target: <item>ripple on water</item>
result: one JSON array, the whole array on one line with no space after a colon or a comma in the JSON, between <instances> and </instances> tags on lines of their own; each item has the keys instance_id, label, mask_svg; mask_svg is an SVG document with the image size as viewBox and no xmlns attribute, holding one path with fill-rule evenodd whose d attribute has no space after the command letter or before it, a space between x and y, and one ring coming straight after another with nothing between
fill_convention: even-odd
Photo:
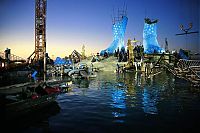
<instances>
[{"instance_id":1,"label":"ripple on water","mask_svg":"<svg viewBox=\"0 0 200 133\"><path fill-rule=\"evenodd\" d=\"M69 93L62 94L57 97L57 101L61 109L59 113L48 118L49 127L52 132L72 132L76 133L81 132L101 132L99 133L108 132L132 132L136 131L155 132L155 128L157 132L175 132L176 127L178 131L184 131L187 126L190 127L196 128L197 123L194 123L200 119L199 111L200 111L200 99L198 94L190 92L188 87L178 86L175 79L172 79L171 75L164 73L159 74L149 79L146 79L142 76L136 76L132 73L120 74L119 75L106 73L100 73L97 78L90 81L78 82L73 82L78 84L79 88L75 86ZM85 82L87 86L84 86Z\"/></svg>"}]
</instances>

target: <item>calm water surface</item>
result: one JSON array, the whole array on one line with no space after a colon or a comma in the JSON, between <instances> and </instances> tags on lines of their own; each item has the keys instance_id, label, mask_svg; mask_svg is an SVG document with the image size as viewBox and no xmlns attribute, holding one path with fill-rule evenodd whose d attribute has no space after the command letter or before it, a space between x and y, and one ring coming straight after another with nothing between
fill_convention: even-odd
<instances>
[{"instance_id":1,"label":"calm water surface","mask_svg":"<svg viewBox=\"0 0 200 133\"><path fill-rule=\"evenodd\" d=\"M53 132L61 133L59 132L72 133L102 133L106 132L113 133L154 132L162 133L165 132L187 132L187 133L200 131L200 89L191 88L186 82L175 79L171 74L162 73L146 80L143 75L130 73L122 74L108 73L110 72L98 73L97 78L90 80L80 80L72 81L75 85L70 92L61 94L57 98L56 103L57 104L46 110L46 112L37 116L32 117L28 124L22 128L18 127L20 132Z\"/></svg>"}]
</instances>

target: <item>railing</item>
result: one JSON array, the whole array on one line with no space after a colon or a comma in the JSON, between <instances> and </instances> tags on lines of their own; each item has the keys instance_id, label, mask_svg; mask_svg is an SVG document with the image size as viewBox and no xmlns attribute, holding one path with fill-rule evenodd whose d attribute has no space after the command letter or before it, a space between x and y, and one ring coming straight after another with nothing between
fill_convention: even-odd
<instances>
[{"instance_id":1,"label":"railing","mask_svg":"<svg viewBox=\"0 0 200 133\"><path fill-rule=\"evenodd\" d=\"M198 72L200 69L200 61L198 60L190 60L180 59L177 64L177 68L170 68L167 66L166 66L170 72L171 72L176 76L180 78L184 79L190 82L195 85L195 84L198 85L196 84L200 85L200 74L199 76Z\"/></svg>"},{"instance_id":2,"label":"railing","mask_svg":"<svg viewBox=\"0 0 200 133\"><path fill-rule=\"evenodd\" d=\"M187 71L187 70L191 72L192 74L196 75L197 78L200 79L200 74L199 76L196 70L196 68L199 68L200 64L200 60L188 60L180 59L178 63L178 67L181 69L183 70L181 71Z\"/></svg>"},{"instance_id":3,"label":"railing","mask_svg":"<svg viewBox=\"0 0 200 133\"><path fill-rule=\"evenodd\" d=\"M160 67L164 67L175 76L186 80L192 83L192 84L196 84L200 85L200 74L199 76L200 70L200 60L191 60L179 59L177 63L177 67L175 68L169 64L169 63L164 60L163 56L161 56L159 60L155 63L153 68L151 69L150 74L152 74L154 69L157 67L154 67L158 64L160 64Z\"/></svg>"},{"instance_id":4,"label":"railing","mask_svg":"<svg viewBox=\"0 0 200 133\"><path fill-rule=\"evenodd\" d=\"M180 68L185 69L183 68L194 67L199 67L200 65L200 60L190 60L180 59L178 65Z\"/></svg>"},{"instance_id":5,"label":"railing","mask_svg":"<svg viewBox=\"0 0 200 133\"><path fill-rule=\"evenodd\" d=\"M17 61L21 62L25 62L26 60L21 57L18 56L13 54L10 54L10 56L9 60L15 62L19 62ZM5 53L1 52L0 53L0 57L4 59L7 59L5 57Z\"/></svg>"}]
</instances>

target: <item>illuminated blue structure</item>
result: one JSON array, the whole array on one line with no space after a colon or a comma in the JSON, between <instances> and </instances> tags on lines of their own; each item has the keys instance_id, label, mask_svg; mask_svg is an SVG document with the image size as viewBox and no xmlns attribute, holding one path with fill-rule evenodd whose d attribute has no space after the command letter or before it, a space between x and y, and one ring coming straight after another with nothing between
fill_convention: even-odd
<instances>
[{"instance_id":1,"label":"illuminated blue structure","mask_svg":"<svg viewBox=\"0 0 200 133\"><path fill-rule=\"evenodd\" d=\"M71 60L66 60L59 57L58 56L54 62L54 65L71 65L72 64Z\"/></svg>"},{"instance_id":2,"label":"illuminated blue structure","mask_svg":"<svg viewBox=\"0 0 200 133\"><path fill-rule=\"evenodd\" d=\"M107 49L101 51L100 54L100 55L104 55L105 52L109 53L107 54L112 54L116 51L115 50L117 51L118 47L120 51L122 47L123 49L124 47L124 37L126 29L128 19L125 12L123 10L123 12L117 19L116 21L114 17L114 19L112 27L113 37L113 41Z\"/></svg>"},{"instance_id":3,"label":"illuminated blue structure","mask_svg":"<svg viewBox=\"0 0 200 133\"><path fill-rule=\"evenodd\" d=\"M143 40L144 52L149 54L154 53L160 53L164 52L164 49L161 48L158 43L157 38L157 26L156 28L157 22L159 20L152 21L148 18L145 18L144 28L143 33Z\"/></svg>"}]
</instances>

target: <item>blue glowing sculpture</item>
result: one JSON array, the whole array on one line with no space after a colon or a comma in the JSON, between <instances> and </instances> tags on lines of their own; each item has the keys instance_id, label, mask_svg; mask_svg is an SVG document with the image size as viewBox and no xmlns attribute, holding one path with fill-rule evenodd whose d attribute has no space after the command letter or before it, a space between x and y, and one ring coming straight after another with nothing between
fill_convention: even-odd
<instances>
[{"instance_id":1,"label":"blue glowing sculpture","mask_svg":"<svg viewBox=\"0 0 200 133\"><path fill-rule=\"evenodd\" d=\"M148 18L145 19L143 34L143 40L144 52L149 54L154 53L160 53L164 52L164 49L161 48L158 43L157 39L157 35L156 31L157 29L156 25L158 20L152 21Z\"/></svg>"},{"instance_id":2,"label":"blue glowing sculpture","mask_svg":"<svg viewBox=\"0 0 200 133\"><path fill-rule=\"evenodd\" d=\"M105 52L109 53L107 54L112 54L116 51L115 50L117 51L118 47L120 51L122 47L123 49L124 47L124 37L127 23L128 19L125 14L122 15L119 18L119 20L114 20L114 22L112 26L113 37L113 41L107 49L101 51L100 54L100 55L104 55Z\"/></svg>"}]
</instances>

